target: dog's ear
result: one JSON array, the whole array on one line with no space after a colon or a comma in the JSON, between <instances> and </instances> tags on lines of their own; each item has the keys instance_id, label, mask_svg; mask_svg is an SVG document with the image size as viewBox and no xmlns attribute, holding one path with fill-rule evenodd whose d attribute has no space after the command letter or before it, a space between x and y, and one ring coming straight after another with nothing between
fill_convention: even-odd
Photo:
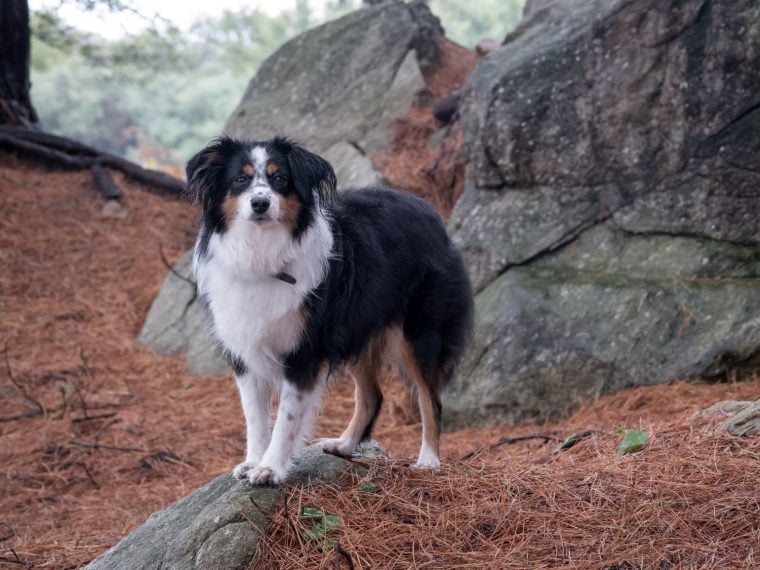
<instances>
[{"instance_id":1,"label":"dog's ear","mask_svg":"<svg viewBox=\"0 0 760 570\"><path fill-rule=\"evenodd\" d=\"M326 160L294 143L279 138L278 143L285 145L290 169L294 185L298 193L306 200L310 200L312 191L316 190L320 198L321 203L326 203L334 199L337 185L336 175L331 165Z\"/></svg>"},{"instance_id":2,"label":"dog's ear","mask_svg":"<svg viewBox=\"0 0 760 570\"><path fill-rule=\"evenodd\" d=\"M234 142L227 137L221 137L211 142L188 161L186 168L186 175L187 181L186 192L195 201L200 203L205 209L211 199L211 192L219 180L220 173L223 171L228 150Z\"/></svg>"}]
</instances>

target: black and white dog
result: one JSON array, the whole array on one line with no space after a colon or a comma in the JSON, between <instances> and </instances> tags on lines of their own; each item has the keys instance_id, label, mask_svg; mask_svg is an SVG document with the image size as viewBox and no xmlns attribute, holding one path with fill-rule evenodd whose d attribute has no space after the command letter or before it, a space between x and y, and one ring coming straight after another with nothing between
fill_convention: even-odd
<instances>
[{"instance_id":1,"label":"black and white dog","mask_svg":"<svg viewBox=\"0 0 760 570\"><path fill-rule=\"evenodd\" d=\"M216 140L191 159L187 166L188 187L203 207L202 222L195 249L194 267L199 293L211 311L214 332L234 368L247 426L246 460L235 468L234 475L256 484L277 484L285 480L292 457L308 435L328 376L339 367L347 368L355 380L355 411L346 431L338 438L321 442L327 452L350 456L361 441L369 437L383 401L378 378L385 365L395 365L416 389L422 420L422 443L416 467L438 468L441 408L440 393L453 373L467 343L473 312L471 288L460 256L449 241L439 215L422 200L404 192L378 188L351 190L336 196L336 177L329 162L284 138L250 143L225 137ZM279 392L279 406L274 425L269 427L273 393Z\"/></svg>"}]
</instances>

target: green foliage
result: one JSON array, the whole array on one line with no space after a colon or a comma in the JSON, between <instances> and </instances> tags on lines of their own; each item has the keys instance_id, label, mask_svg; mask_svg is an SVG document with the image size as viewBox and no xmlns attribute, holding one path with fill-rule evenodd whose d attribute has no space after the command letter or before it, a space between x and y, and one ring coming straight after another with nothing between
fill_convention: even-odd
<instances>
[{"instance_id":1,"label":"green foliage","mask_svg":"<svg viewBox=\"0 0 760 570\"><path fill-rule=\"evenodd\" d=\"M641 430L627 430L620 444L617 449L617 452L621 454L626 454L633 453L642 449L648 444L649 440L648 434Z\"/></svg>"},{"instance_id":2,"label":"green foliage","mask_svg":"<svg viewBox=\"0 0 760 570\"><path fill-rule=\"evenodd\" d=\"M367 493L372 493L377 489L377 485L375 483L369 482L358 486L357 491L360 493L369 494Z\"/></svg>"},{"instance_id":3,"label":"green foliage","mask_svg":"<svg viewBox=\"0 0 760 570\"><path fill-rule=\"evenodd\" d=\"M335 541L327 538L328 534L339 529L342 524L342 520L340 516L326 513L319 509L311 507L303 507L301 514L302 517L313 519L317 521L309 528L302 531L302 536L307 540L320 543L325 551L334 545Z\"/></svg>"},{"instance_id":4,"label":"green foliage","mask_svg":"<svg viewBox=\"0 0 760 570\"><path fill-rule=\"evenodd\" d=\"M273 16L252 8L236 12L225 11L215 18L199 22L184 34L167 22L148 26L144 32L113 41L82 32L64 23L54 10L33 12L31 22L32 30L31 95L44 128L127 157L148 166L180 165L211 138L219 133L244 92L248 82L262 62L282 44L308 28L360 7L360 0L329 0L317 14L313 0L297 0L295 7ZM524 0L486 0L476 3L466 3L462 0L431 0L430 6L456 41L471 46L484 37L502 38L518 19ZM130 2L122 0L64 0L88 9L109 12L132 11ZM119 13L105 16L119 18Z\"/></svg>"},{"instance_id":5,"label":"green foliage","mask_svg":"<svg viewBox=\"0 0 760 570\"><path fill-rule=\"evenodd\" d=\"M180 164L220 131L260 63L282 43L315 22L305 0L301 0L295 11L272 17L253 9L239 13L224 12L219 18L197 24L188 35L171 28L160 31L152 27L137 35L110 42L81 33L67 26L52 12L37 12L32 16L32 96L45 128L153 166L163 163Z\"/></svg>"},{"instance_id":6,"label":"green foliage","mask_svg":"<svg viewBox=\"0 0 760 570\"><path fill-rule=\"evenodd\" d=\"M482 39L493 39L501 42L520 20L525 0L481 0L477 2L466 2L462 0L430 0L429 5L433 13L439 17L446 32L447 37L467 47L473 47Z\"/></svg>"}]
</instances>

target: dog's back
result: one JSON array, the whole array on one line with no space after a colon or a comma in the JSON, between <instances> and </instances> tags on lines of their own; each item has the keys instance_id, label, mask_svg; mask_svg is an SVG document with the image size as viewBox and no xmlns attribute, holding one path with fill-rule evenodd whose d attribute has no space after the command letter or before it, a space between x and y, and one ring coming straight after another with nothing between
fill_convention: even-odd
<instances>
[{"instance_id":1,"label":"dog's back","mask_svg":"<svg viewBox=\"0 0 760 570\"><path fill-rule=\"evenodd\" d=\"M305 346L317 350L309 359L325 360L336 367L348 362L357 382L357 399L366 401L354 428L334 442L335 451L346 452L360 440L369 436L382 399L377 382L380 366L386 362L394 363L417 390L423 422L423 446L418 464L422 466L436 466L441 412L440 394L453 373L466 345L472 322L472 294L461 256L450 242L440 217L426 202L407 193L388 189L372 188L344 192L330 211L335 239L328 277L307 301L313 326ZM292 364L300 357L295 353Z\"/></svg>"}]
</instances>

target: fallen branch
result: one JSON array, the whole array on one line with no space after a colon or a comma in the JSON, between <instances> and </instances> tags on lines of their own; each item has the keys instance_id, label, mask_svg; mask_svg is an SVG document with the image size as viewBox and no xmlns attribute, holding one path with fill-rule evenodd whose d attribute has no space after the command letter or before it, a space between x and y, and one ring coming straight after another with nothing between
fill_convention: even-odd
<instances>
[{"instance_id":1,"label":"fallen branch","mask_svg":"<svg viewBox=\"0 0 760 570\"><path fill-rule=\"evenodd\" d=\"M47 133L14 127L0 127L0 146L25 153L46 161L55 163L68 168L82 170L91 170L95 167L93 174L99 189L104 196L108 198L116 192L121 193L110 180L106 181L101 172L104 166L120 171L130 178L146 186L146 190L163 197L181 199L185 188L185 183L181 180L163 172L147 169L116 155L104 152L72 140Z\"/></svg>"},{"instance_id":2,"label":"fallen branch","mask_svg":"<svg viewBox=\"0 0 760 570\"><path fill-rule=\"evenodd\" d=\"M462 460L466 460L471 458L484 451L490 451L501 446L534 439L541 439L545 442L552 441L561 441L561 439L548 432L527 434L502 438L496 442L487 447L477 449L466 454L459 459Z\"/></svg>"},{"instance_id":3,"label":"fallen branch","mask_svg":"<svg viewBox=\"0 0 760 570\"><path fill-rule=\"evenodd\" d=\"M334 564L334 570L340 570L340 561L341 557L345 559L349 566L349 570L354 570L354 564L353 560L351 556L346 550L342 548L338 541L336 542L333 547L335 555Z\"/></svg>"},{"instance_id":4,"label":"fallen branch","mask_svg":"<svg viewBox=\"0 0 760 570\"><path fill-rule=\"evenodd\" d=\"M34 564L29 560L23 559L16 553L14 549L10 549L11 553L15 556L16 559L4 556L0 556L0 561L21 565L27 568L31 568Z\"/></svg>"},{"instance_id":5,"label":"fallen branch","mask_svg":"<svg viewBox=\"0 0 760 570\"><path fill-rule=\"evenodd\" d=\"M94 443L84 442L77 439L73 439L69 441L72 444L80 447L93 449L100 450L104 450L128 452L140 452L144 453L150 451L143 448L123 447L106 445L95 442Z\"/></svg>"}]
</instances>

